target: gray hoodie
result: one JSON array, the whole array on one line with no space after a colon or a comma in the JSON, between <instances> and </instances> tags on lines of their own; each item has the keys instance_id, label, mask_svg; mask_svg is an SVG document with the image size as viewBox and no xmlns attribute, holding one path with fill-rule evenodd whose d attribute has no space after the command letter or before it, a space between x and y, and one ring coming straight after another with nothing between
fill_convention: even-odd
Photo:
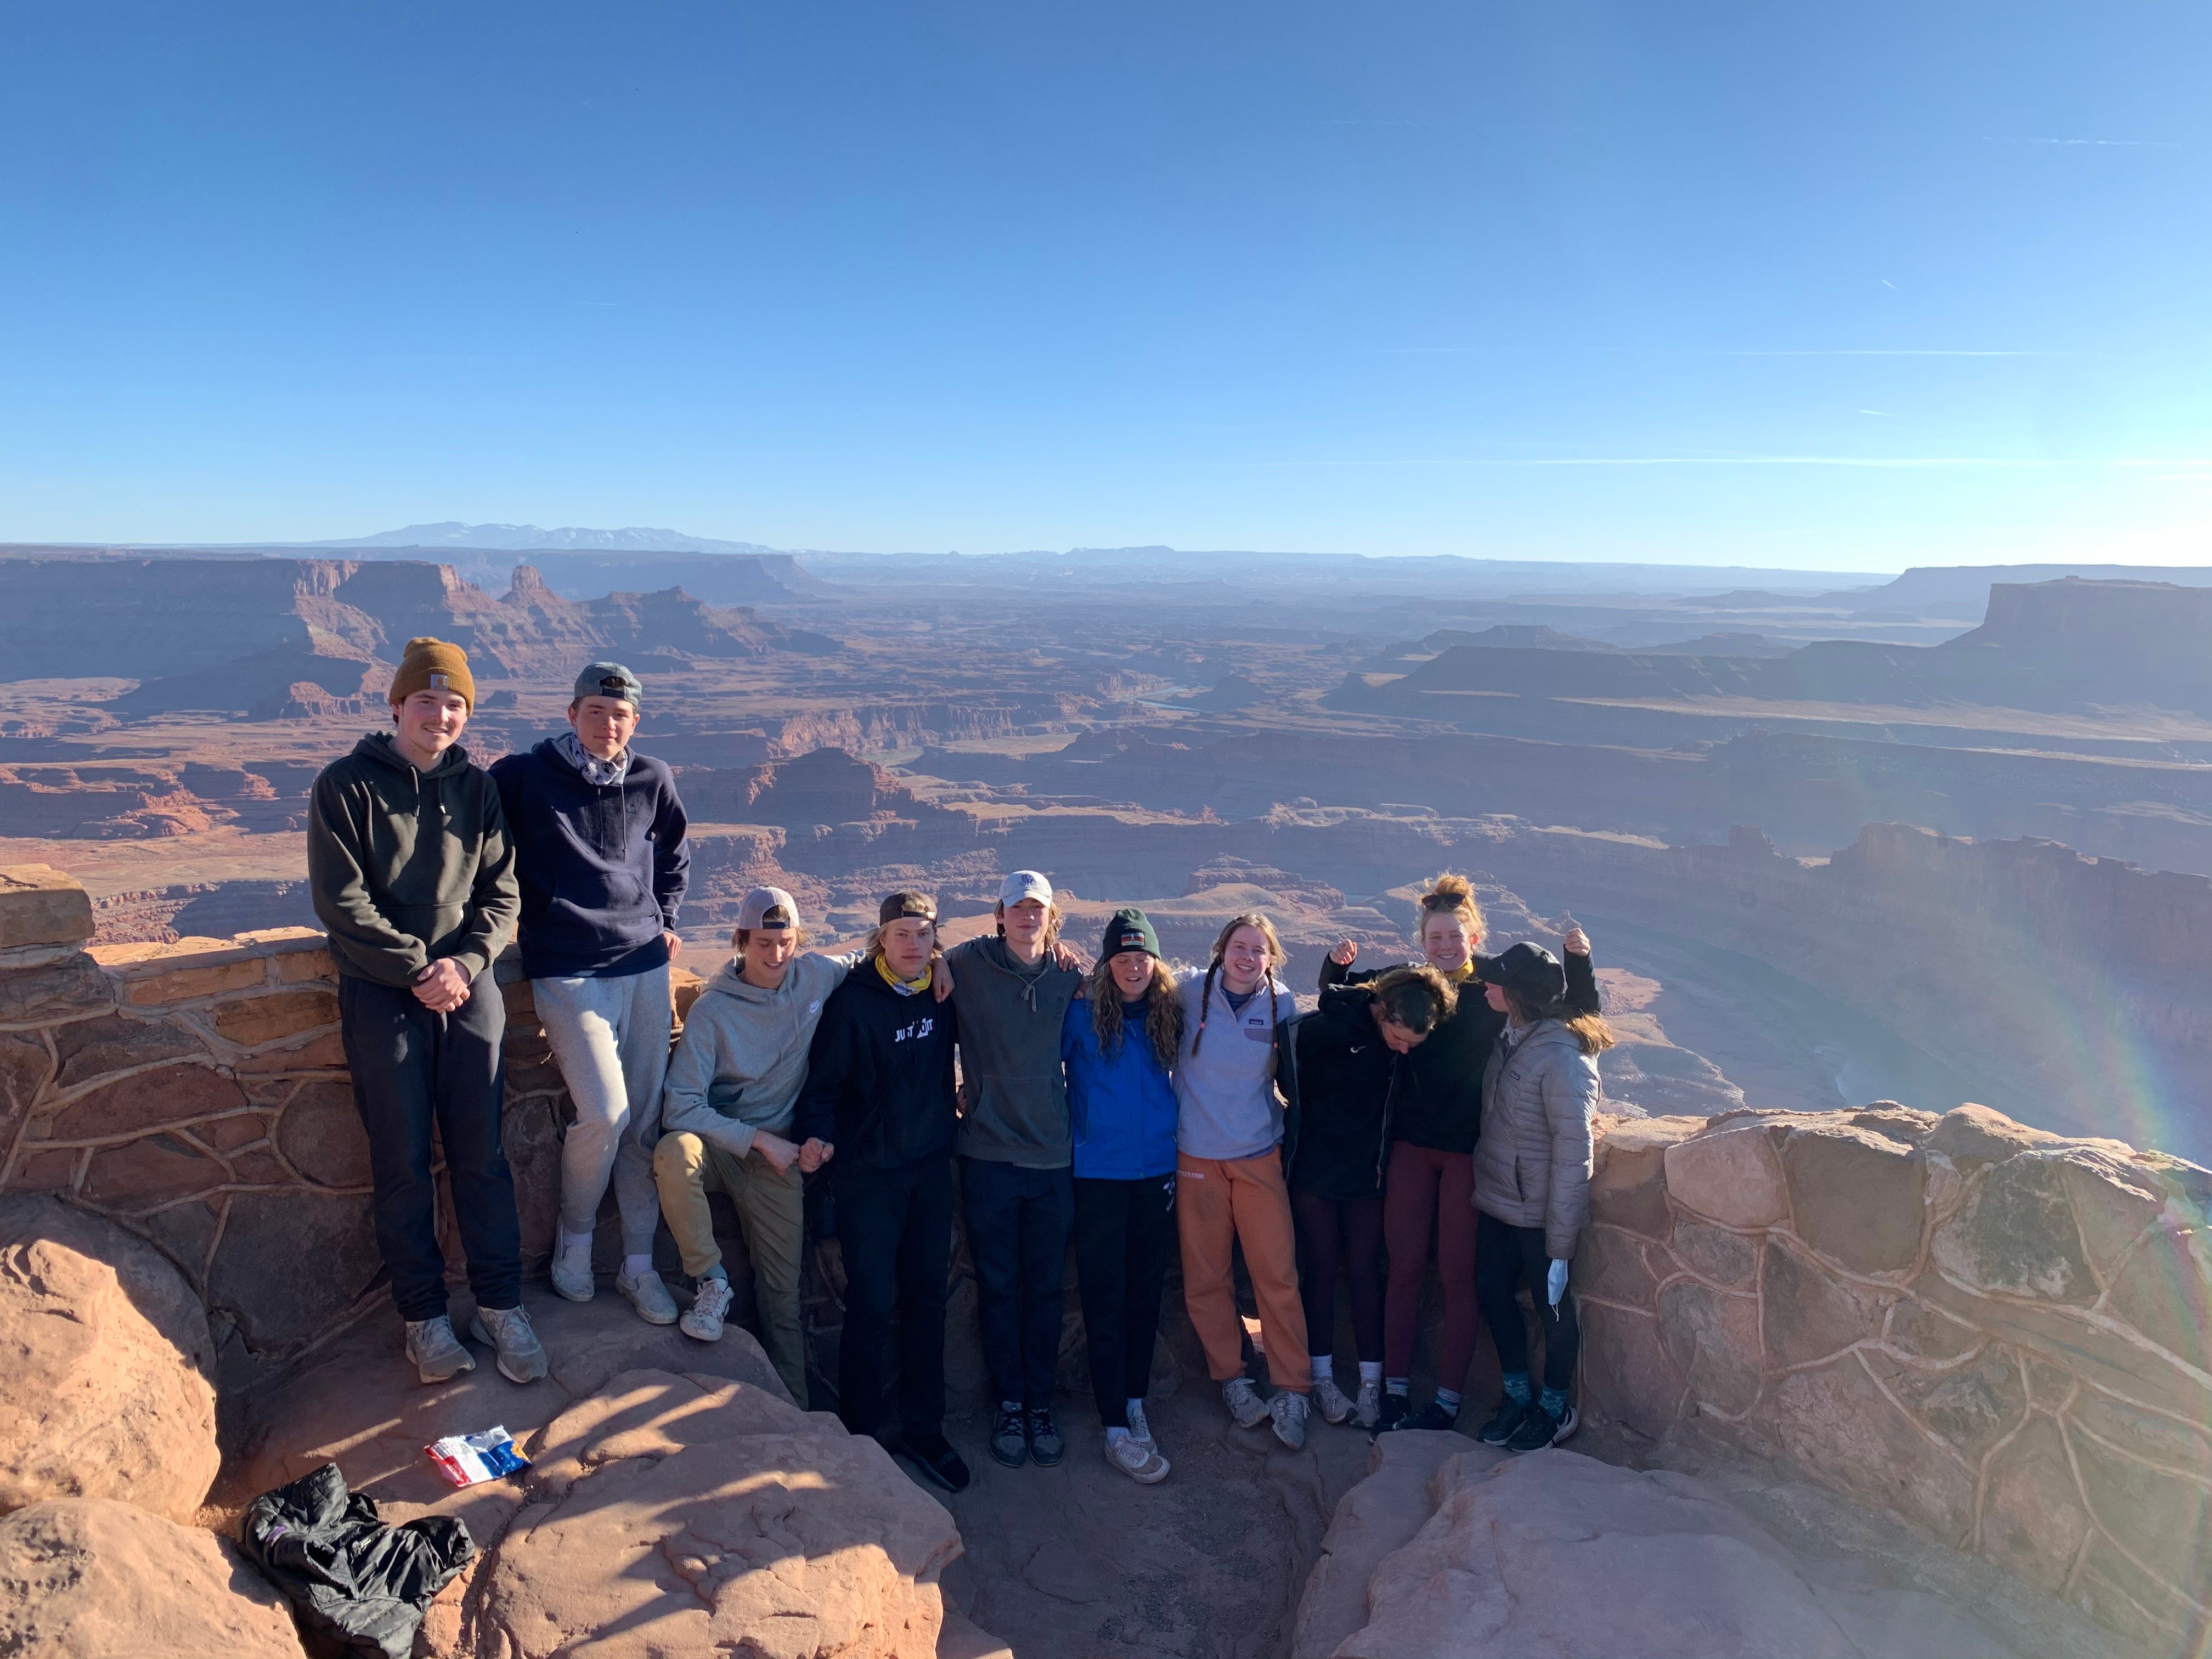
<instances>
[{"instance_id":1,"label":"gray hoodie","mask_svg":"<svg viewBox=\"0 0 2212 1659\"><path fill-rule=\"evenodd\" d=\"M660 1133L690 1133L737 1157L750 1151L756 1129L783 1137L793 1128L795 1105L806 1079L808 1053L825 1000L849 971L856 958L804 952L793 960L780 988L768 991L744 981L735 958L724 964L694 1003L665 1072Z\"/></svg>"},{"instance_id":2,"label":"gray hoodie","mask_svg":"<svg viewBox=\"0 0 2212 1659\"><path fill-rule=\"evenodd\" d=\"M1057 967L1048 956L1041 965L1019 964L1000 937L967 941L947 954L954 973L951 1000L957 1012L964 1108L957 1148L964 1156L1030 1169L1052 1170L1072 1166L1072 1138L1060 1039L1067 1008L1083 976L1074 970Z\"/></svg>"}]
</instances>

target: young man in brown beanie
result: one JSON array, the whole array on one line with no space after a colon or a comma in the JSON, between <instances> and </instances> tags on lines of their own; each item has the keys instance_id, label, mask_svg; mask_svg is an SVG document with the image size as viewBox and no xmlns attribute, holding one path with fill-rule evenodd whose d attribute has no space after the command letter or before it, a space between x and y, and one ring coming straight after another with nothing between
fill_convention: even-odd
<instances>
[{"instance_id":1,"label":"young man in brown beanie","mask_svg":"<svg viewBox=\"0 0 2212 1659\"><path fill-rule=\"evenodd\" d=\"M311 893L338 971L343 1042L370 1150L376 1237L406 1329L406 1352L427 1384L474 1368L449 1319L432 1166L434 1125L442 1148L476 1309L471 1334L495 1349L499 1370L517 1383L546 1376L548 1359L521 1304L519 1225L512 1176L501 1140L504 1005L490 977L491 963L514 934L520 902L507 824L496 789L459 745L475 695L465 652L447 641L410 640L389 695L395 731L370 734L320 774L313 788L307 841Z\"/></svg>"}]
</instances>

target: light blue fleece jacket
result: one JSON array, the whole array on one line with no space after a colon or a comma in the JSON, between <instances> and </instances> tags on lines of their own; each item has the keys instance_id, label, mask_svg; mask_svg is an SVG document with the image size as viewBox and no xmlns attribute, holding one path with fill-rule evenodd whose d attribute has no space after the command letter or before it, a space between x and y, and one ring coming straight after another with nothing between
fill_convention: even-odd
<instances>
[{"instance_id":1,"label":"light blue fleece jacket","mask_svg":"<svg viewBox=\"0 0 2212 1659\"><path fill-rule=\"evenodd\" d=\"M750 1151L756 1129L786 1137L793 1127L796 1103L806 1080L808 1053L826 999L848 973L856 957L810 953L794 957L781 987L768 991L743 981L735 958L725 963L694 1003L670 1060L664 1086L660 1133L689 1132L739 1158Z\"/></svg>"}]
</instances>

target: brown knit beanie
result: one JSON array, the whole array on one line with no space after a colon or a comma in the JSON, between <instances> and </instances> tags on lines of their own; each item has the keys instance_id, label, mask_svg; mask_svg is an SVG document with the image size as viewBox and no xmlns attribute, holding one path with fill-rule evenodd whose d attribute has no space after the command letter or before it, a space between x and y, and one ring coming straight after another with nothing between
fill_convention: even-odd
<instances>
[{"instance_id":1,"label":"brown knit beanie","mask_svg":"<svg viewBox=\"0 0 2212 1659\"><path fill-rule=\"evenodd\" d=\"M458 691L474 710L475 688L465 651L459 646L425 635L409 640L386 699L396 705L419 690Z\"/></svg>"}]
</instances>

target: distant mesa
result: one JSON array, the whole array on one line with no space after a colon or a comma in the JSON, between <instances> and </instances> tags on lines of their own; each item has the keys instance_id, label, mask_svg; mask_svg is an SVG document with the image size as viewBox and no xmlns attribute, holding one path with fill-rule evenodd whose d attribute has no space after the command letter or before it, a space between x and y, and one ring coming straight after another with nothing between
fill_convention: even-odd
<instances>
[{"instance_id":1,"label":"distant mesa","mask_svg":"<svg viewBox=\"0 0 2212 1659\"><path fill-rule=\"evenodd\" d=\"M633 527L614 530L564 527L550 530L530 525L444 522L413 525L361 538L319 541L307 545L335 548L459 548L514 550L558 550L575 551L668 552L678 551L783 556L779 550L759 544L696 537L670 529Z\"/></svg>"},{"instance_id":2,"label":"distant mesa","mask_svg":"<svg viewBox=\"0 0 2212 1659\"><path fill-rule=\"evenodd\" d=\"M1242 673L1231 672L1221 677L1210 689L1180 700L1187 706L1212 712L1230 712L1249 708L1266 700L1267 695L1260 686Z\"/></svg>"}]
</instances>

